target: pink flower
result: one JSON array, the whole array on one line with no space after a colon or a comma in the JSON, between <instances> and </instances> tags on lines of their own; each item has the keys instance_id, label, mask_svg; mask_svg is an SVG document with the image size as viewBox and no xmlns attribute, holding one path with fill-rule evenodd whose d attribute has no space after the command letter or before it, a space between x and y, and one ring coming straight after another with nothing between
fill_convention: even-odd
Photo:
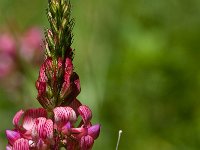
<instances>
[{"instance_id":1,"label":"pink flower","mask_svg":"<svg viewBox=\"0 0 200 150\"><path fill-rule=\"evenodd\" d=\"M45 109L41 108L36 108L38 109L30 109L24 112L25 111L21 110L18 112L17 113L14 117L13 119L13 123L17 129L21 130L25 130L24 129L28 131L31 130L34 124L35 120L39 117L43 117L47 118L47 113ZM19 124L19 122L22 117L22 125Z\"/></svg>"},{"instance_id":2,"label":"pink flower","mask_svg":"<svg viewBox=\"0 0 200 150\"><path fill-rule=\"evenodd\" d=\"M12 56L5 53L2 53L0 50L0 78L3 78L10 74L11 74L11 73L14 68L14 64L15 66L13 59L13 57Z\"/></svg>"},{"instance_id":3,"label":"pink flower","mask_svg":"<svg viewBox=\"0 0 200 150\"><path fill-rule=\"evenodd\" d=\"M43 35L42 37L42 32L39 28L35 27L31 28L24 34L24 35L21 39L20 53L21 57L28 61L32 60L35 54L36 55L41 54L42 46L42 41Z\"/></svg>"},{"instance_id":4,"label":"pink flower","mask_svg":"<svg viewBox=\"0 0 200 150\"><path fill-rule=\"evenodd\" d=\"M26 111L21 110L17 112L13 119L13 124L16 128L13 130L6 130L6 134L8 141L7 150L12 150L10 149L19 150L23 150L32 149L41 150L58 149L59 145L64 145L67 149L71 150L75 149L80 150L89 150L92 148L94 141L99 136L100 128L100 124L92 125L90 121L91 121L92 117L92 113L88 106L84 105L80 106L80 102L76 99L73 103L72 107L67 106L63 107L58 107L54 108L51 114L51 117L49 118L46 110L42 108L34 109L30 109ZM77 117L80 116L81 118L80 124L76 127ZM21 119L21 124L19 123Z\"/></svg>"},{"instance_id":5,"label":"pink flower","mask_svg":"<svg viewBox=\"0 0 200 150\"><path fill-rule=\"evenodd\" d=\"M73 19L70 18L71 8L69 1L55 0L57 1L48 1L49 8L47 12L51 28L46 30L45 35L45 62L41 65L38 78L36 82L36 88L38 92L37 99L43 108L31 109L25 111L21 110L17 112L13 119L14 130L6 130L6 134L8 141L7 150L57 150L64 147L68 150L91 150L95 139L99 136L100 130L100 124L92 125L91 121L92 117L92 112L89 107L80 103L77 99L77 97L81 90L79 76L74 70L72 61L73 59L73 51L71 47L72 41L72 37ZM41 46L41 32L36 28L32 28L22 37L19 46L21 57L28 61L34 58ZM12 46L7 39L2 40L6 46L2 49L6 49L11 52ZM55 15L58 13L59 11L59 15Z\"/></svg>"},{"instance_id":6,"label":"pink flower","mask_svg":"<svg viewBox=\"0 0 200 150\"><path fill-rule=\"evenodd\" d=\"M6 134L9 144L12 145L16 142L15 141L21 138L21 136L19 132L14 130L6 130Z\"/></svg>"},{"instance_id":7,"label":"pink flower","mask_svg":"<svg viewBox=\"0 0 200 150\"><path fill-rule=\"evenodd\" d=\"M16 52L16 45L15 41L11 35L6 33L2 34L0 36L0 53L6 53L10 55L14 55Z\"/></svg>"},{"instance_id":8,"label":"pink flower","mask_svg":"<svg viewBox=\"0 0 200 150\"><path fill-rule=\"evenodd\" d=\"M66 109L63 107L58 107L54 110L55 124L60 127L58 128L64 136L65 140L64 139L62 140L66 142L66 148L71 150L74 149L89 150L92 148L95 138L96 140L99 135L100 131L100 126L99 124L95 125L92 126L91 122L90 121L92 117L92 113L88 106L83 105L78 108L79 115L80 115L82 119L80 124L78 128L74 127L74 125L76 118L73 109L69 109L71 107L66 107L67 109ZM74 121L70 121L70 117L72 120Z\"/></svg>"},{"instance_id":9,"label":"pink flower","mask_svg":"<svg viewBox=\"0 0 200 150\"><path fill-rule=\"evenodd\" d=\"M21 138L17 140L16 140L11 149L11 146L7 146L6 149L7 150L29 150L29 143L27 139Z\"/></svg>"},{"instance_id":10,"label":"pink flower","mask_svg":"<svg viewBox=\"0 0 200 150\"><path fill-rule=\"evenodd\" d=\"M9 74L12 71L14 67L14 59L16 51L16 45L14 40L10 35L5 33L5 34L0 35L0 78L2 78Z\"/></svg>"},{"instance_id":11,"label":"pink flower","mask_svg":"<svg viewBox=\"0 0 200 150\"><path fill-rule=\"evenodd\" d=\"M33 143L35 142L32 135L33 131L33 130L38 119L42 117L45 118L47 117L47 113L45 109L41 108L37 108L39 109L30 109L24 112L23 110L18 111L14 117L13 120L13 124L15 127L15 129L13 130L6 130L6 135L8 140L8 144L7 149L11 148L10 147L17 150L19 149L19 150L27 148L26 144L24 146L26 147L21 146L20 144L27 143L27 141ZM48 130L46 130L44 127L44 132L46 132L45 134L47 134L47 131L49 131L48 134L50 131ZM20 124L20 120L22 119L22 124ZM32 144L28 146L32 146L34 144ZM53 129L52 127L52 131L53 133ZM19 140L20 139L22 140Z\"/></svg>"},{"instance_id":12,"label":"pink flower","mask_svg":"<svg viewBox=\"0 0 200 150\"><path fill-rule=\"evenodd\" d=\"M83 105L78 108L78 111L82 119L82 120L78 128L73 128L71 129L72 135L74 132L74 136L76 136L78 138L82 138L84 136L88 136L88 135L92 137L94 141L97 137L98 138L100 131L100 126L99 124L95 125L92 125L90 121L91 121L92 117L92 113L88 106L84 105Z\"/></svg>"},{"instance_id":13,"label":"pink flower","mask_svg":"<svg viewBox=\"0 0 200 150\"><path fill-rule=\"evenodd\" d=\"M94 142L94 140L90 135L86 135L86 136L81 137L80 145L80 149L83 150L91 150Z\"/></svg>"},{"instance_id":14,"label":"pink flower","mask_svg":"<svg viewBox=\"0 0 200 150\"><path fill-rule=\"evenodd\" d=\"M55 127L56 127L58 131L62 130L63 127L68 123L72 124L71 125L75 123L77 119L75 111L70 107L57 107L53 110L54 114L54 119Z\"/></svg>"},{"instance_id":15,"label":"pink flower","mask_svg":"<svg viewBox=\"0 0 200 150\"><path fill-rule=\"evenodd\" d=\"M36 119L33 126L31 134L32 136L32 140L31 147L32 147L43 150L48 150L52 144L53 145L54 145L53 134L53 121L51 119L47 119L43 117L40 117Z\"/></svg>"}]
</instances>

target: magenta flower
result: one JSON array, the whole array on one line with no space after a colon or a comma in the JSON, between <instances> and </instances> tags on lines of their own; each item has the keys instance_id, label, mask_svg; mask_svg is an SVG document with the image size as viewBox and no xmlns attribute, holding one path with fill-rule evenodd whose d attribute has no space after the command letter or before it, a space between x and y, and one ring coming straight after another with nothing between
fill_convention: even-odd
<instances>
[{"instance_id":1,"label":"magenta flower","mask_svg":"<svg viewBox=\"0 0 200 150\"><path fill-rule=\"evenodd\" d=\"M39 28L35 27L33 27L29 29L22 37L20 43L20 56L26 60L29 61L33 59L35 55L36 56L37 56L41 54L42 46L42 41L43 35L42 37L42 32Z\"/></svg>"},{"instance_id":2,"label":"magenta flower","mask_svg":"<svg viewBox=\"0 0 200 150\"><path fill-rule=\"evenodd\" d=\"M14 59L16 51L16 44L14 40L11 35L5 33L0 35L0 78L7 76L9 74L10 74L14 67Z\"/></svg>"},{"instance_id":3,"label":"magenta flower","mask_svg":"<svg viewBox=\"0 0 200 150\"><path fill-rule=\"evenodd\" d=\"M87 106L83 105L78 108L79 113L77 117L75 110L70 107L58 107L54 108L52 118L48 118L47 111L42 108L34 109L30 109L25 112L21 110L17 112L13 119L13 124L16 128L13 130L6 130L6 134L8 141L7 150L12 149L20 150L24 148L30 149L45 150L54 149L62 145L66 147L67 149L71 150L75 149L79 150L87 150L91 149L95 139L99 136L100 129L100 125L92 125L90 121L92 117L91 110ZM81 123L75 128L75 124L79 115L81 116ZM22 120L22 124L20 124L20 120Z\"/></svg>"},{"instance_id":4,"label":"magenta flower","mask_svg":"<svg viewBox=\"0 0 200 150\"><path fill-rule=\"evenodd\" d=\"M33 126L31 134L32 138L31 144L30 147L39 149L46 150L50 149L51 145L54 145L53 134L53 121L51 119L47 119L43 117L40 117L36 119Z\"/></svg>"},{"instance_id":5,"label":"magenta flower","mask_svg":"<svg viewBox=\"0 0 200 150\"><path fill-rule=\"evenodd\" d=\"M13 145L15 142L17 140L21 138L21 136L19 132L15 130L6 130L6 134L9 144L9 145Z\"/></svg>"},{"instance_id":6,"label":"magenta flower","mask_svg":"<svg viewBox=\"0 0 200 150\"><path fill-rule=\"evenodd\" d=\"M14 70L14 69L18 67L19 64L15 61L20 60L25 60L29 62L33 62L33 58L35 63L40 62L42 51L41 51L43 43L42 40L42 33L40 29L36 27L32 27L22 36L16 36L14 39L14 35L13 35L9 33L0 33L0 78L7 77L8 75L12 75L15 73Z\"/></svg>"},{"instance_id":7,"label":"magenta flower","mask_svg":"<svg viewBox=\"0 0 200 150\"><path fill-rule=\"evenodd\" d=\"M30 148L29 147L29 143L27 139L21 138L19 139L17 139L13 145L13 146L8 145L6 148L6 150L29 150Z\"/></svg>"},{"instance_id":8,"label":"magenta flower","mask_svg":"<svg viewBox=\"0 0 200 150\"><path fill-rule=\"evenodd\" d=\"M92 112L88 106L81 104L77 97L81 90L80 85L79 76L74 70L72 61L73 59L73 51L71 47L72 34L71 33L73 22L70 18L71 7L69 1L61 0L48 1L49 5L48 15L50 23L51 29L47 29L45 33L46 35L45 43L46 53L46 57L43 64L41 65L38 78L36 82L36 88L38 92L37 99L43 108L34 109L30 109L26 111L21 110L17 112L13 119L13 124L15 128L12 130L6 130L6 134L8 141L7 150L54 150L58 150L61 148L65 148L68 150L91 150L95 140L98 138L100 131L100 124L92 125L91 121L92 117Z\"/></svg>"},{"instance_id":9,"label":"magenta flower","mask_svg":"<svg viewBox=\"0 0 200 150\"><path fill-rule=\"evenodd\" d=\"M25 112L22 110L18 111L14 117L13 120L13 124L15 127L15 129L13 130L6 130L6 135L8 139L8 146L6 147L14 147L14 146L18 139L23 138L29 141L29 142L34 140L36 139L33 139L32 133L36 123L37 123L38 118L42 117L46 118L47 117L47 113L45 109L41 108L37 108L39 109L30 109ZM20 120L22 120L22 124L20 124ZM53 128L52 129L53 131ZM19 146L19 143L18 144Z\"/></svg>"},{"instance_id":10,"label":"magenta flower","mask_svg":"<svg viewBox=\"0 0 200 150\"><path fill-rule=\"evenodd\" d=\"M10 34L6 33L2 34L0 34L0 52L6 53L10 55L14 55L16 52L16 43L12 36Z\"/></svg>"},{"instance_id":11,"label":"magenta flower","mask_svg":"<svg viewBox=\"0 0 200 150\"><path fill-rule=\"evenodd\" d=\"M0 52L0 78L3 78L10 74L11 74L11 73L14 68L14 64L15 66L13 59L13 57L5 53Z\"/></svg>"},{"instance_id":12,"label":"magenta flower","mask_svg":"<svg viewBox=\"0 0 200 150\"><path fill-rule=\"evenodd\" d=\"M97 124L97 125L92 126L91 122L90 121L92 117L92 114L90 110L87 106L86 106L83 105L78 108L79 112L79 114L81 117L81 124L77 127L74 126L74 124L76 120L75 112L71 109L70 110L68 106L68 110L66 111L61 107L56 108L56 111L54 108L54 115L57 116L55 120L59 120L60 121L55 121L56 125L58 125L58 131L61 131L61 135L65 136L64 137L63 141L65 141L67 150L68 149L75 149L88 150L92 148L94 141L99 135L100 131L100 125Z\"/></svg>"}]
</instances>

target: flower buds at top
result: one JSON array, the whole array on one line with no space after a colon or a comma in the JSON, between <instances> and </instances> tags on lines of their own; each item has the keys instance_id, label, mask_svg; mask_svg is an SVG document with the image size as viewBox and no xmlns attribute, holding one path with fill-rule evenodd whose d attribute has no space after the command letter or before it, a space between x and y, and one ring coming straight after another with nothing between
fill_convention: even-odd
<instances>
[{"instance_id":1,"label":"flower buds at top","mask_svg":"<svg viewBox=\"0 0 200 150\"><path fill-rule=\"evenodd\" d=\"M50 110L57 106L64 105L62 104L68 105L73 101L80 92L80 83L78 75L74 72L73 71L73 66L72 62L70 58L66 58L66 60L64 64L62 58L59 58L54 62L52 58L47 58L40 68L40 73L38 79L36 83L36 87L38 91L38 95L37 98L41 105L45 108Z\"/></svg>"}]
</instances>

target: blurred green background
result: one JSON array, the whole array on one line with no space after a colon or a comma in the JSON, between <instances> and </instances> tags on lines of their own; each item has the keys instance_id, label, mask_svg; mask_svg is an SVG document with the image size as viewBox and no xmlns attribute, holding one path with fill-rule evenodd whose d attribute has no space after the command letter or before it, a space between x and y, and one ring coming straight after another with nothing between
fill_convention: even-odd
<instances>
[{"instance_id":1,"label":"blurred green background","mask_svg":"<svg viewBox=\"0 0 200 150\"><path fill-rule=\"evenodd\" d=\"M101 123L102 127L100 137L95 141L94 150L110 150L115 149L119 129L123 130L122 138L119 145L119 150L199 150L200 144L200 62L200 0L109 0L105 1L99 0L72 0L73 8L72 14L76 21L74 29L74 39L73 46L76 50L74 59L75 69L80 76L82 91L79 97L80 100L91 107L93 111L93 123ZM48 23L45 15L45 10L47 7L47 0L36 0L32 1L22 0L0 0L0 28L8 27L9 29L23 31L34 25L41 27L48 27ZM27 66L25 70L26 78L23 78L23 87L21 87L21 96L15 97L12 93L6 92L4 86L0 84L0 149L4 149L6 142L4 131L6 128L12 129L12 118L18 109L39 106L35 100L36 94L34 83L37 78L37 74L39 70L39 65L32 68Z\"/></svg>"}]
</instances>

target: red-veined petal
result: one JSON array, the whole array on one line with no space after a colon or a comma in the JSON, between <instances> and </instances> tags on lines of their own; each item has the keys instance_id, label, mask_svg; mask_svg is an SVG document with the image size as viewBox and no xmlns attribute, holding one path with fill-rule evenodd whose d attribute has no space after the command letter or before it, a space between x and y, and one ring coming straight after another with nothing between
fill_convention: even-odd
<instances>
[{"instance_id":1,"label":"red-veined petal","mask_svg":"<svg viewBox=\"0 0 200 150\"><path fill-rule=\"evenodd\" d=\"M19 126L19 122L21 118L21 116L25 113L23 112L25 111L21 110L19 111L15 114L15 115L13 119L13 124L17 129Z\"/></svg>"},{"instance_id":2,"label":"red-veined petal","mask_svg":"<svg viewBox=\"0 0 200 150\"><path fill-rule=\"evenodd\" d=\"M33 126L35 119L39 117L45 117L45 118L47 117L47 113L45 109L43 108L40 108L36 109L30 109L25 112L23 120L23 127L27 130L31 130Z\"/></svg>"},{"instance_id":3,"label":"red-veined petal","mask_svg":"<svg viewBox=\"0 0 200 150\"><path fill-rule=\"evenodd\" d=\"M80 146L81 150L91 150L94 142L93 138L91 136L87 135L88 136L83 136L80 141Z\"/></svg>"},{"instance_id":4,"label":"red-veined petal","mask_svg":"<svg viewBox=\"0 0 200 150\"><path fill-rule=\"evenodd\" d=\"M13 145L15 141L19 139L20 137L21 139L20 133L16 131L8 130L6 130L6 136L10 145Z\"/></svg>"},{"instance_id":5,"label":"red-veined petal","mask_svg":"<svg viewBox=\"0 0 200 150\"><path fill-rule=\"evenodd\" d=\"M29 150L29 143L27 139L26 139L23 138L19 139L14 143L13 148L12 150Z\"/></svg>"},{"instance_id":6,"label":"red-veined petal","mask_svg":"<svg viewBox=\"0 0 200 150\"><path fill-rule=\"evenodd\" d=\"M90 121L92 117L92 112L88 106L84 105L83 105L79 107L78 110L78 111L82 118L85 125L87 125Z\"/></svg>"}]
</instances>

